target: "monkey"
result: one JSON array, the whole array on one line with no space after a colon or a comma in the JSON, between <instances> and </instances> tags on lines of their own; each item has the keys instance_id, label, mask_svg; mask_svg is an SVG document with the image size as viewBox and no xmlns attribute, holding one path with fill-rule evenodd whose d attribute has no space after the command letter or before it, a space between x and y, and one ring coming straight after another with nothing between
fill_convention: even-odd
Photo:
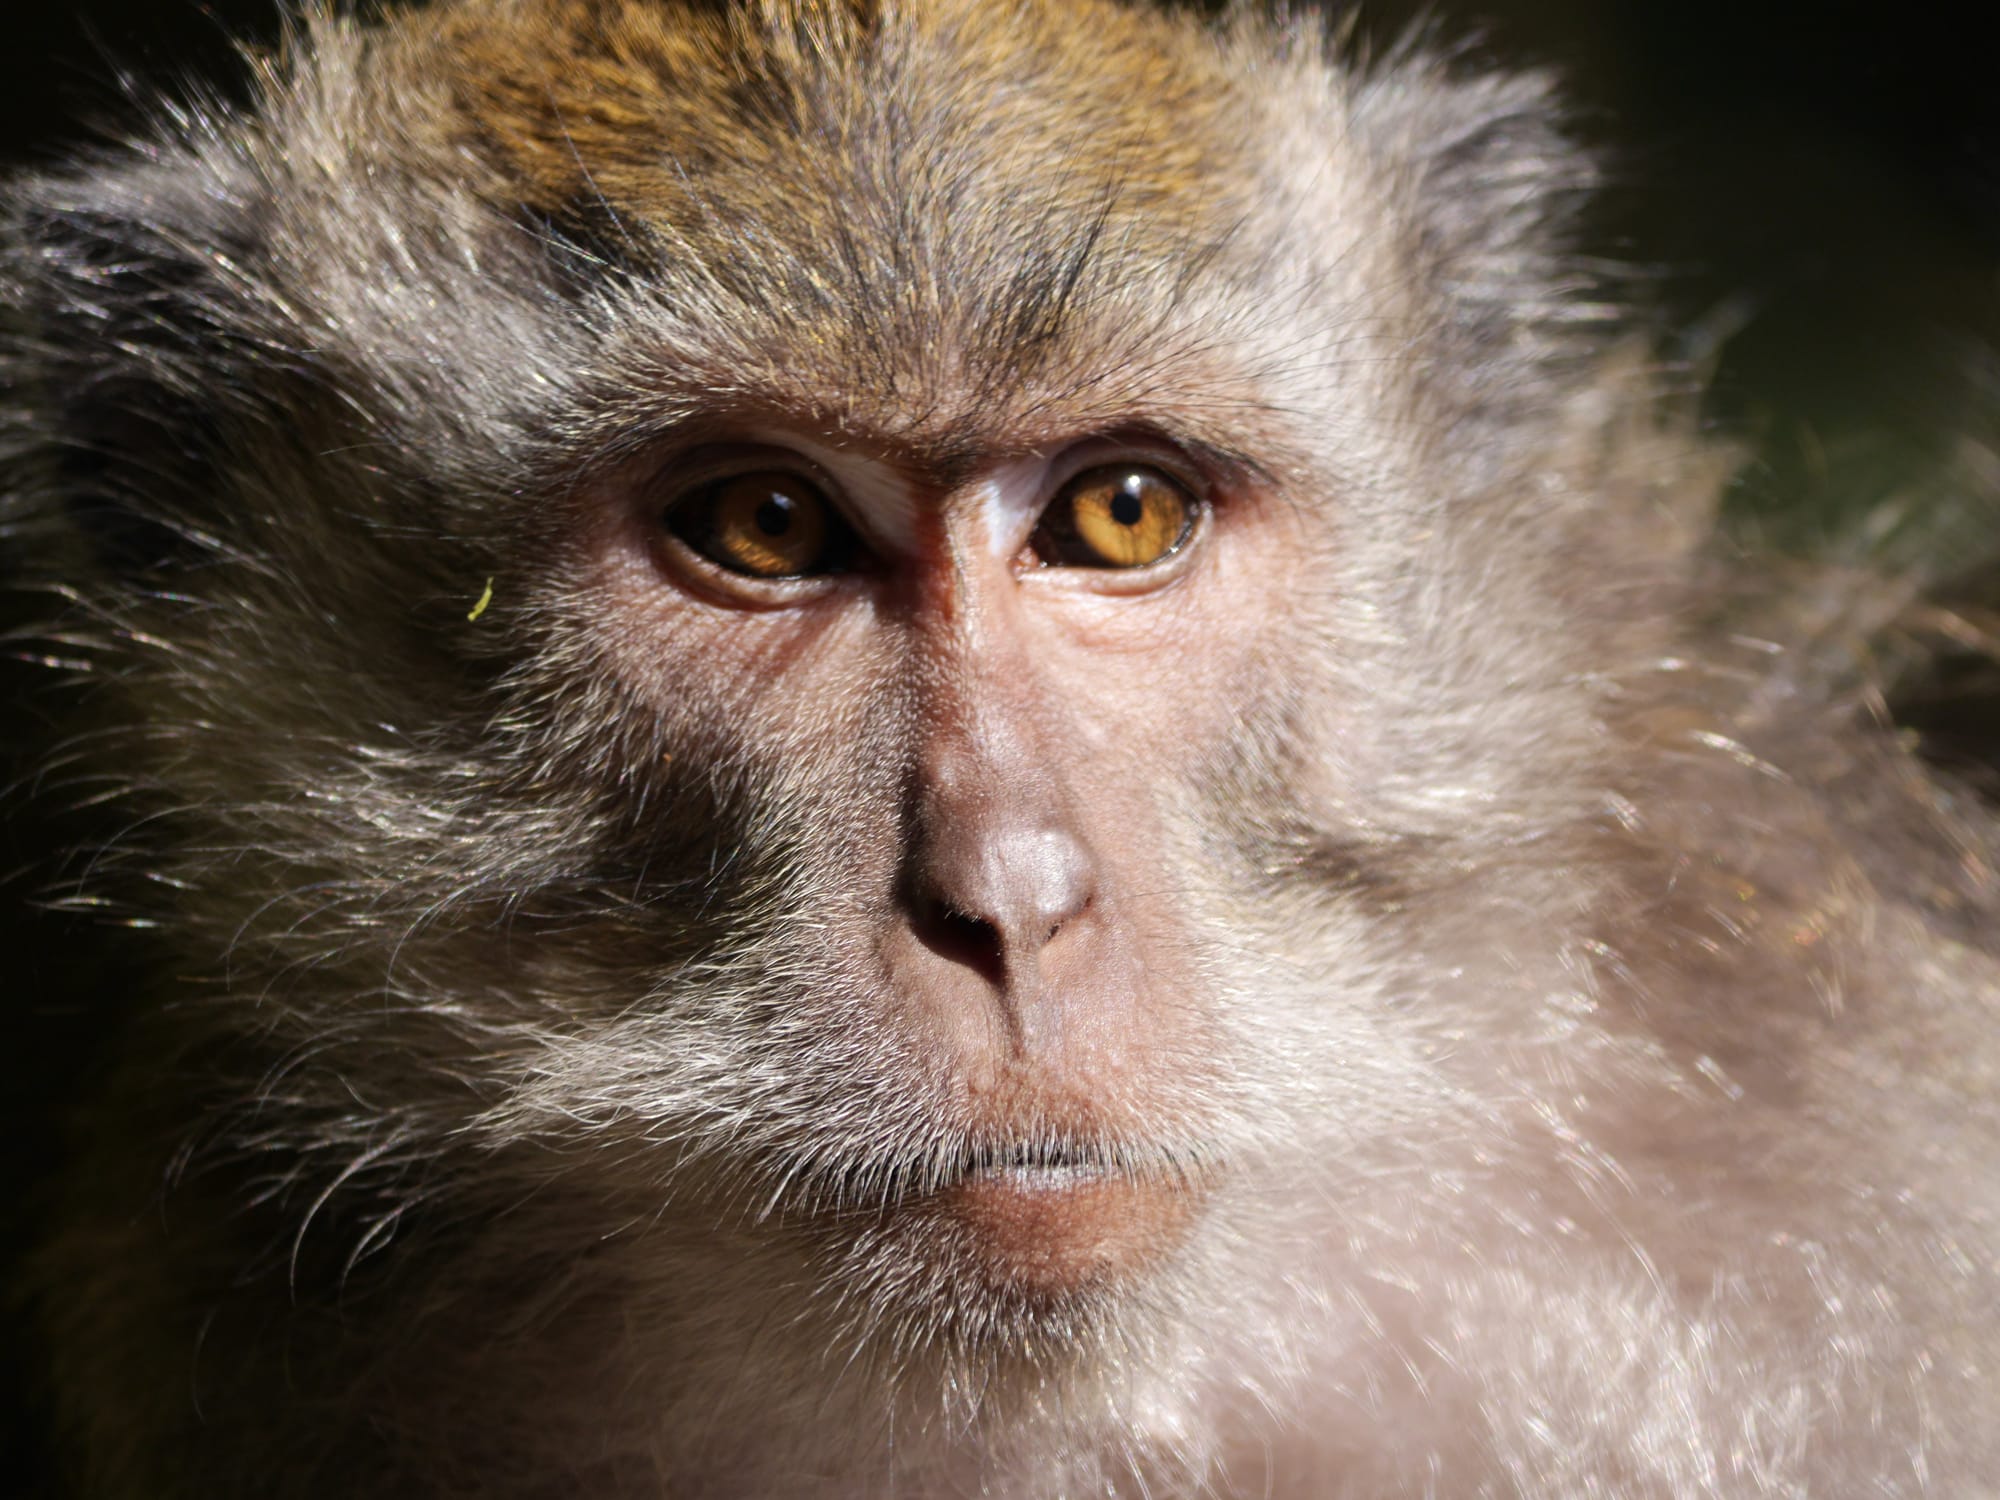
<instances>
[{"instance_id":1,"label":"monkey","mask_svg":"<svg viewBox=\"0 0 2000 1500\"><path fill-rule=\"evenodd\" d=\"M1547 79L1414 42L1357 59L1318 14L1154 8L1103 0L441 0L366 18L310 7L254 66L254 96L165 107L132 143L12 181L0 209L0 445L7 577L56 676L31 788L103 820L54 879L136 968L90 1009L107 1061L79 1090L25 1282L67 1481L84 1497L1284 1497L1449 1500L1995 1495L2000 1401L2000 820L1973 787L1930 768L1879 711L1883 640L1914 585L1772 572L1714 540L1730 453L1701 433L1574 230L1602 175Z\"/></svg>"}]
</instances>

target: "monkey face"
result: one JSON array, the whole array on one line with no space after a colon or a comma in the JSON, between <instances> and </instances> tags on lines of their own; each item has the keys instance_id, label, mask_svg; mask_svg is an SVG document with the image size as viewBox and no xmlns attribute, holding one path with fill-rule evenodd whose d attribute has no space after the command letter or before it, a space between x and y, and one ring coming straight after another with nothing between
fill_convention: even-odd
<instances>
[{"instance_id":1,"label":"monkey face","mask_svg":"<svg viewBox=\"0 0 2000 1500\"><path fill-rule=\"evenodd\" d=\"M1564 940L1507 931L1520 880L1429 910L1523 831L1565 848L1589 803L1597 728L1577 666L1599 648L1563 554L1583 503L1614 489L1569 454L1561 344L1526 286L1497 311L1469 290L1523 232L1466 185L1460 224L1411 183L1469 158L1405 159L1393 89L1363 103L1319 96L1308 60L1289 100L1255 89L1198 30L1106 7L1108 61L1050 47L1035 23L968 5L916 6L898 21L741 10L668 28L654 6L456 6L399 20L344 96L273 93L270 160L198 153L186 214L230 213L199 231L173 339L225 324L241 349L297 351L213 390L158 353L145 420L186 439L139 454L114 503L159 527L183 588L105 588L96 605L124 638L175 642L157 671L128 674L139 716L200 749L135 776L170 809L154 847L182 891L195 956L228 953L216 1032L272 1026L287 1077L311 1078L289 1147L350 1131L343 1036L399 1079L412 1125L479 1194L546 1180L622 1223L692 1200L677 1225L766 1226L830 1302L877 1294L927 1327L1090 1305L1227 1254L1244 1197L1267 1205L1269 1234L1319 1232L1264 1187L1399 1149L1398 1129L1450 1115L1466 1035L1508 1036L1508 1005L1445 999L1457 950L1492 944L1531 988ZM197 806L240 829L227 867L171 820ZM397 91L413 68L439 108L419 117ZM1588 877L1552 858L1535 878L1562 887ZM731 1233L675 1253L736 1255ZM262 691L220 688L248 663ZM1453 100L1482 129L1491 99Z\"/></svg>"},{"instance_id":2,"label":"monkey face","mask_svg":"<svg viewBox=\"0 0 2000 1500\"><path fill-rule=\"evenodd\" d=\"M858 1140L800 1142L794 1190L843 1213L884 1212L948 1226L999 1281L1070 1290L1163 1254L1196 1212L1219 1153L1216 1094L1230 1052L1188 889L1159 873L1199 859L1185 816L1218 752L1238 736L1241 690L1270 641L1240 628L1240 591L1285 578L1296 565L1296 525L1242 471L1150 432L1082 436L1045 449L936 467L921 444L766 429L727 441L711 429L696 446L672 442L589 490L588 593L600 602L602 652L630 698L658 725L664 764L730 768L764 792L731 838L771 829L783 844L784 911L758 939L785 949L797 992L773 999L814 1048L866 1038L877 1097L847 1102L879 1121ZM851 1069L815 1064L800 1074L842 1089L859 1081Z\"/></svg>"}]
</instances>

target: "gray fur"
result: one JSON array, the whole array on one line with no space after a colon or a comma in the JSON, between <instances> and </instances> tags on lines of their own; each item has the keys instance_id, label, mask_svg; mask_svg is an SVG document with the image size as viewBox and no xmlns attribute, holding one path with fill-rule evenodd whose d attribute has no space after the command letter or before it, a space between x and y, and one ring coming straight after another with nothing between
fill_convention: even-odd
<instances>
[{"instance_id":1,"label":"gray fur","mask_svg":"<svg viewBox=\"0 0 2000 1500\"><path fill-rule=\"evenodd\" d=\"M1200 44L1234 83L1236 132L1192 172L1193 228L1046 142L1034 77L992 100L892 15L870 48L801 50L765 129L779 165L757 202L731 203L691 160L689 218L640 221L607 203L525 214L497 154L435 126L455 110L424 36L314 15L243 111L185 112L131 147L8 188L0 237L0 451L8 572L45 598L44 650L89 686L46 753L44 796L112 799L118 825L66 894L160 930L167 957L117 1014L119 1069L95 1095L36 1274L51 1380L85 1495L1111 1496L1786 1497L1998 1494L2000 833L1989 810L1931 774L1868 711L1872 592L1847 592L1836 618L1723 562L1704 539L1725 462L1690 438L1563 249L1566 206L1595 180L1539 78L1482 75L1413 48L1360 70L1328 53L1312 26L1237 19ZM702 689L641 703L622 685L565 531L592 484L725 391L900 427L970 463L1008 423L1170 421L1253 467L1308 521L1306 583L1235 685L1234 731L1161 767L1162 875L1199 938L1216 1052L1185 1059L1183 1134L1232 1164L1196 1234L1164 1267L1118 1293L1029 1308L875 1241L863 1224L972 1150L919 1058L881 1027L843 918L895 823L899 702L829 702L753 741L760 684L701 677L689 649L659 670ZM857 1214L837 1252L793 1227L827 1203ZM825 203L851 206L858 250L826 235Z\"/></svg>"}]
</instances>

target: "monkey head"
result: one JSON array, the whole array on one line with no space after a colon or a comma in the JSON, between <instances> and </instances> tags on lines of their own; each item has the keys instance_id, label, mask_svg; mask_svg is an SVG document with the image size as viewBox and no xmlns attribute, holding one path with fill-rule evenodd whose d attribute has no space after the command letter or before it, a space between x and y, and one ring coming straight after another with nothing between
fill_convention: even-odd
<instances>
[{"instance_id":1,"label":"monkey head","mask_svg":"<svg viewBox=\"0 0 2000 1500\"><path fill-rule=\"evenodd\" d=\"M681 4L663 0L458 0L364 24L315 12L257 69L255 101L164 118L145 146L14 187L5 242L8 517L88 694L65 776L131 813L90 862L87 891L162 931L60 1235L57 1377L123 1493L146 1491L150 1452L260 1493L315 1494L329 1472L494 1494L917 1492L1121 1493L1321 1451L1310 1492L1402 1493L1420 1472L1467 1474L1531 1426L1493 1403L1569 1380L1565 1419L1636 1410L1627 1372L1593 1383L1594 1307L1671 1352L1710 1326L1671 1299L1722 1274L1706 1249L1661 1272L1630 1247L1721 1196L1776 1215L1764 1131L1799 1085L1786 1065L1827 972L1798 922L1834 922L1852 865L1765 881L1819 806L1758 779L1674 620L1716 464L1656 419L1645 374L1608 356L1604 304L1566 249L1568 207L1594 179L1536 77L1476 73L1412 47L1356 69L1305 19L1200 23L1104 1ZM1743 1274L1807 1285L1774 1217ZM1738 1416L1720 1384L1681 1393L1721 1433ZM200 1346L202 1417L189 1415L185 1350ZM105 1307L135 1356L103 1359ZM1311 1390L1319 1418L1267 1430Z\"/></svg>"}]
</instances>

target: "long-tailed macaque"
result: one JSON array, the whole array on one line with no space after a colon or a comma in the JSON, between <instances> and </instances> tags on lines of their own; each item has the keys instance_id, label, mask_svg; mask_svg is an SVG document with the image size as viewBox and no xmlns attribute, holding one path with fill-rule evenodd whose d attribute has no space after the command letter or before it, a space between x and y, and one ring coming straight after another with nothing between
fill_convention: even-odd
<instances>
[{"instance_id":1,"label":"long-tailed macaque","mask_svg":"<svg viewBox=\"0 0 2000 1500\"><path fill-rule=\"evenodd\" d=\"M73 1142L28 1275L51 1401L78 1494L97 1498L1283 1497L1418 1500L1983 1496L2000 1492L2000 833L1971 793L1932 774L1874 708L1873 591L1762 581L1705 539L1727 460L1690 434L1569 238L1594 168L1565 138L1546 83L1409 48L1354 63L1313 19L1152 11L1106 0L449 0L367 21L313 11L258 69L255 100L164 109L142 140L10 187L0 237L7 570L40 611L36 652L68 676L32 786L43 802L96 803L107 832L64 865L57 900L105 912L104 942L151 945L148 977L93 999L114 1064L73 1104Z\"/></svg>"}]
</instances>

